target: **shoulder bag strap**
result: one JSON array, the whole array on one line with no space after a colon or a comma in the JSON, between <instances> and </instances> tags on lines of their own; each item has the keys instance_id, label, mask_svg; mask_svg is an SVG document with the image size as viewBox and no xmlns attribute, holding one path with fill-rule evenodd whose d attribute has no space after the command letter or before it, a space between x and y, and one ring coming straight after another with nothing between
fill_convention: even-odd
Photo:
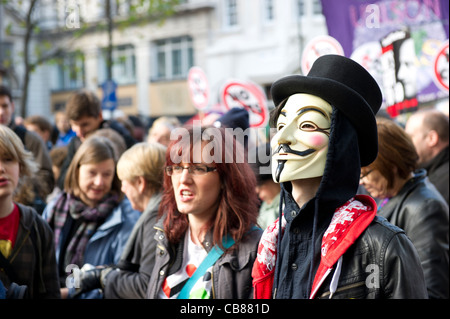
<instances>
[{"instance_id":1,"label":"shoulder bag strap","mask_svg":"<svg viewBox=\"0 0 450 319\"><path fill-rule=\"evenodd\" d=\"M199 279L203 277L203 276L209 268L215 264L215 263L220 257L223 253L225 252L216 245L215 245L208 254L193 274L185 284L179 294L177 299L188 299L192 288ZM230 248L235 242L230 236L226 236L223 241L223 245L225 249Z\"/></svg>"}]
</instances>

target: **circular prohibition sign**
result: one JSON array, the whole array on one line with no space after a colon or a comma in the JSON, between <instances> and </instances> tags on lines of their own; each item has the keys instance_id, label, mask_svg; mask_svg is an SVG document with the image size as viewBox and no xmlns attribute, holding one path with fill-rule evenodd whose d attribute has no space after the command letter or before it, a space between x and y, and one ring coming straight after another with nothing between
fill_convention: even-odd
<instances>
[{"instance_id":1,"label":"circular prohibition sign","mask_svg":"<svg viewBox=\"0 0 450 319\"><path fill-rule=\"evenodd\" d=\"M206 75L202 69L198 67L193 67L189 70L188 77L188 83L190 96L193 103L195 107L199 110L203 110L208 106L209 100L209 86L208 81Z\"/></svg>"},{"instance_id":2,"label":"circular prohibition sign","mask_svg":"<svg viewBox=\"0 0 450 319\"><path fill-rule=\"evenodd\" d=\"M439 50L438 54L437 54L433 65L434 69L433 68L434 74L434 79L438 87L442 90L448 93L449 91L449 41L446 41L443 45Z\"/></svg>"},{"instance_id":3,"label":"circular prohibition sign","mask_svg":"<svg viewBox=\"0 0 450 319\"><path fill-rule=\"evenodd\" d=\"M235 107L245 108L249 113L249 117L250 127L262 127L266 125L268 120L268 112L265 93L256 85L250 82L236 81L228 81L225 85L222 91L222 101L228 110Z\"/></svg>"}]
</instances>

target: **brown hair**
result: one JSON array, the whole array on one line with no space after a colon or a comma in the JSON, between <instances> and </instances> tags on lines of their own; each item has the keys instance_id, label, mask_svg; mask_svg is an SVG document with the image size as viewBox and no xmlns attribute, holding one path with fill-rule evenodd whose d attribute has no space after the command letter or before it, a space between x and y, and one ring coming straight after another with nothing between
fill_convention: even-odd
<instances>
[{"instance_id":1,"label":"brown hair","mask_svg":"<svg viewBox=\"0 0 450 319\"><path fill-rule=\"evenodd\" d=\"M17 162L18 162L20 171L18 184L14 192L13 200L19 202L30 205L35 197L35 193L32 182L32 179L38 171L38 165L35 160L32 153L24 148L23 144L19 137L8 127L4 125L0 125L0 158L10 158Z\"/></svg>"},{"instance_id":2,"label":"brown hair","mask_svg":"<svg viewBox=\"0 0 450 319\"><path fill-rule=\"evenodd\" d=\"M109 128L102 128L98 129L91 133L94 136L102 136L108 138L112 143L113 144L116 156L116 160L118 160L123 153L127 150L127 146L124 137L118 133L118 132L113 129L108 127Z\"/></svg>"},{"instance_id":3,"label":"brown hair","mask_svg":"<svg viewBox=\"0 0 450 319\"><path fill-rule=\"evenodd\" d=\"M76 121L85 116L98 118L102 112L100 100L98 98L93 92L85 90L79 90L72 95L69 99L66 104L66 113L69 120Z\"/></svg>"},{"instance_id":4,"label":"brown hair","mask_svg":"<svg viewBox=\"0 0 450 319\"><path fill-rule=\"evenodd\" d=\"M113 159L115 164L117 164L116 156L112 142L107 137L93 135L87 138L81 145L75 154L67 171L64 184L64 190L69 193L79 196L80 192L79 179L79 167L84 164L99 163L109 159ZM120 199L124 196L121 191L121 184L115 169L114 177L112 182L111 193L117 195Z\"/></svg>"},{"instance_id":5,"label":"brown hair","mask_svg":"<svg viewBox=\"0 0 450 319\"><path fill-rule=\"evenodd\" d=\"M222 246L222 238L228 234L238 243L253 224L255 226L258 213L258 201L255 189L256 183L255 175L247 162L236 160L236 155L244 154L243 146L237 142L232 134L223 128L203 127L199 130L191 128L179 128L186 133L177 140L171 142L166 153L166 166L175 164L173 158L189 150L190 159L183 158L183 161L193 161L192 155L194 146L208 141L208 146L213 146L210 153L214 159L213 163L220 177L222 189L218 199L219 203L218 209L210 222L209 229L213 229L213 243ZM159 213L160 217L167 213L164 223L164 228L169 241L176 244L184 235L189 225L187 215L178 212L171 178L164 173L164 191ZM215 130L213 134L208 134L207 129ZM205 132L209 138L205 140ZM212 154L217 150L217 154Z\"/></svg>"},{"instance_id":6,"label":"brown hair","mask_svg":"<svg viewBox=\"0 0 450 319\"><path fill-rule=\"evenodd\" d=\"M369 167L377 170L387 179L388 183L387 187L389 188L393 186L395 177L394 166L397 170L397 173L400 177L405 179L417 168L418 162L418 156L413 143L408 134L398 124L391 120L383 118L377 118L378 140L378 156L374 162Z\"/></svg>"},{"instance_id":7,"label":"brown hair","mask_svg":"<svg viewBox=\"0 0 450 319\"><path fill-rule=\"evenodd\" d=\"M53 129L51 122L44 117L40 115L33 115L26 118L25 118L23 123L26 125L30 124L35 125L42 131L46 131L50 133L52 133Z\"/></svg>"},{"instance_id":8,"label":"brown hair","mask_svg":"<svg viewBox=\"0 0 450 319\"><path fill-rule=\"evenodd\" d=\"M67 156L68 152L68 146L61 146L59 147L55 147L51 149L49 153L52 164L58 167L61 167L63 163Z\"/></svg>"}]
</instances>

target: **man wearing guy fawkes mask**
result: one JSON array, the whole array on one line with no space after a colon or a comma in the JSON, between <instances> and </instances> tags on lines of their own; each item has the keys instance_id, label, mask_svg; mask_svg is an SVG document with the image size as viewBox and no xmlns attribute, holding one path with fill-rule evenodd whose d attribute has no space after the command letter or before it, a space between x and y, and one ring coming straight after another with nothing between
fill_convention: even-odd
<instances>
[{"instance_id":1,"label":"man wearing guy fawkes mask","mask_svg":"<svg viewBox=\"0 0 450 319\"><path fill-rule=\"evenodd\" d=\"M379 110L382 100L381 92L375 81L365 69L351 59L335 55L326 55L317 59L307 76L293 75L279 79L272 85L272 95L276 108L272 114L271 123L277 130L271 141L272 153L272 173L274 181L281 183L280 219L266 229L259 244L258 256L253 268L254 297L259 299L274 298L292 299L323 298L428 298L422 270L416 250L403 231L376 215L377 205L371 197L364 195L356 195L359 183L361 167L369 164L376 158L378 149L375 114Z\"/></svg>"}]
</instances>

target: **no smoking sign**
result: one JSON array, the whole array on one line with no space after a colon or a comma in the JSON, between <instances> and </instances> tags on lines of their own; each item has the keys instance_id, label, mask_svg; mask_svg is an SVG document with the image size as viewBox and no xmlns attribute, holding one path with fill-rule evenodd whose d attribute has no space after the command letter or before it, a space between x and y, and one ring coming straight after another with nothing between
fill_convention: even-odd
<instances>
[{"instance_id":1,"label":"no smoking sign","mask_svg":"<svg viewBox=\"0 0 450 319\"><path fill-rule=\"evenodd\" d=\"M445 92L449 93L449 42L447 41L441 48L436 56L434 63L434 79L438 87Z\"/></svg>"},{"instance_id":2,"label":"no smoking sign","mask_svg":"<svg viewBox=\"0 0 450 319\"><path fill-rule=\"evenodd\" d=\"M246 109L249 113L249 117L250 127L262 127L266 125L268 118L268 113L265 94L258 86L250 82L234 81L229 81L224 87L222 93L222 100L227 109L238 107Z\"/></svg>"},{"instance_id":3,"label":"no smoking sign","mask_svg":"<svg viewBox=\"0 0 450 319\"><path fill-rule=\"evenodd\" d=\"M209 86L207 78L205 74L201 68L197 67L193 67L189 70L188 77L188 83L191 99L195 107L200 110L204 109L208 106L209 100Z\"/></svg>"},{"instance_id":4,"label":"no smoking sign","mask_svg":"<svg viewBox=\"0 0 450 319\"><path fill-rule=\"evenodd\" d=\"M341 45L337 40L330 36L319 36L314 38L306 45L302 55L301 68L304 75L308 74L312 66L316 59L323 55L332 54L340 55L344 55L344 51Z\"/></svg>"}]
</instances>

